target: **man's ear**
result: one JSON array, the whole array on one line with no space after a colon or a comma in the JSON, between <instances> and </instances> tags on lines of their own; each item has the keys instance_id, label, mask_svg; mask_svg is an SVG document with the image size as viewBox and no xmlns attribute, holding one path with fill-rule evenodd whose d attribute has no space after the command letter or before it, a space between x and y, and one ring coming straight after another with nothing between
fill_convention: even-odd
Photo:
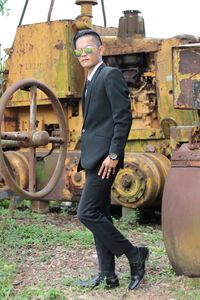
<instances>
[{"instance_id":1,"label":"man's ear","mask_svg":"<svg viewBox=\"0 0 200 300\"><path fill-rule=\"evenodd\" d=\"M105 48L102 44L99 48L100 55L103 55Z\"/></svg>"}]
</instances>

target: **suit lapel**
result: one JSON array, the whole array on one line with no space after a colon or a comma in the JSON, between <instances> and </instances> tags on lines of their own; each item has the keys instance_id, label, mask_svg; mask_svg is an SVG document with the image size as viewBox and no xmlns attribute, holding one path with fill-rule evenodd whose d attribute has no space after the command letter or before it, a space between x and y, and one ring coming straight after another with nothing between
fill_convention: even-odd
<instances>
[{"instance_id":1,"label":"suit lapel","mask_svg":"<svg viewBox=\"0 0 200 300\"><path fill-rule=\"evenodd\" d=\"M84 102L83 106L84 106L83 110L84 122L84 124L87 116L87 115L90 101L92 93L93 87L94 89L95 82L102 69L106 66L105 65L104 63L99 66L99 67L96 71L91 81L91 84L90 82L88 89L87 87L87 92L86 97L84 96ZM84 89L84 94L85 96L85 90L86 86Z\"/></svg>"}]
</instances>

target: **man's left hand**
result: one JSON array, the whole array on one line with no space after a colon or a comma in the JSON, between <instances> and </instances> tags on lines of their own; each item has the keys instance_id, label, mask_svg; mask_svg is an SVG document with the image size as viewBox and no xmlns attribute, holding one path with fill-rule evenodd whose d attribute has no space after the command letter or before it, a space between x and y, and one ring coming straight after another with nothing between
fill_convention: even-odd
<instances>
[{"instance_id":1,"label":"man's left hand","mask_svg":"<svg viewBox=\"0 0 200 300\"><path fill-rule=\"evenodd\" d=\"M102 176L102 179L106 178L107 179L109 178L111 173L114 174L115 174L115 169L119 161L120 160L113 160L108 156L107 156L104 161L103 161L98 173L99 176Z\"/></svg>"}]
</instances>

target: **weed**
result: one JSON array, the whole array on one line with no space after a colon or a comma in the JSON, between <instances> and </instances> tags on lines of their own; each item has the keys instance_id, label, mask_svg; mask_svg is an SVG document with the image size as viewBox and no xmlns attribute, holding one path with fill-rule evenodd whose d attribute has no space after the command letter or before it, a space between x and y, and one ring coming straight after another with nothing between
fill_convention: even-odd
<instances>
[{"instance_id":1,"label":"weed","mask_svg":"<svg viewBox=\"0 0 200 300\"><path fill-rule=\"evenodd\" d=\"M0 295L0 299L10 299L9 296L11 292L13 287L12 283L15 278L16 266L17 268L16 264L7 265L6 263L1 260L0 261Z\"/></svg>"}]
</instances>

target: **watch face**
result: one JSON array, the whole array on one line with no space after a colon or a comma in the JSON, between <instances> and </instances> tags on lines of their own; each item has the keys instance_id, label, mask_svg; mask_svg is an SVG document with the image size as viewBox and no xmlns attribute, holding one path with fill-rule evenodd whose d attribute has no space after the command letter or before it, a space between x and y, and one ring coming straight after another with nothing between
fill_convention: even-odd
<instances>
[{"instance_id":1,"label":"watch face","mask_svg":"<svg viewBox=\"0 0 200 300\"><path fill-rule=\"evenodd\" d=\"M118 155L114 153L110 153L109 155L111 159L115 160L116 158L117 160Z\"/></svg>"}]
</instances>

